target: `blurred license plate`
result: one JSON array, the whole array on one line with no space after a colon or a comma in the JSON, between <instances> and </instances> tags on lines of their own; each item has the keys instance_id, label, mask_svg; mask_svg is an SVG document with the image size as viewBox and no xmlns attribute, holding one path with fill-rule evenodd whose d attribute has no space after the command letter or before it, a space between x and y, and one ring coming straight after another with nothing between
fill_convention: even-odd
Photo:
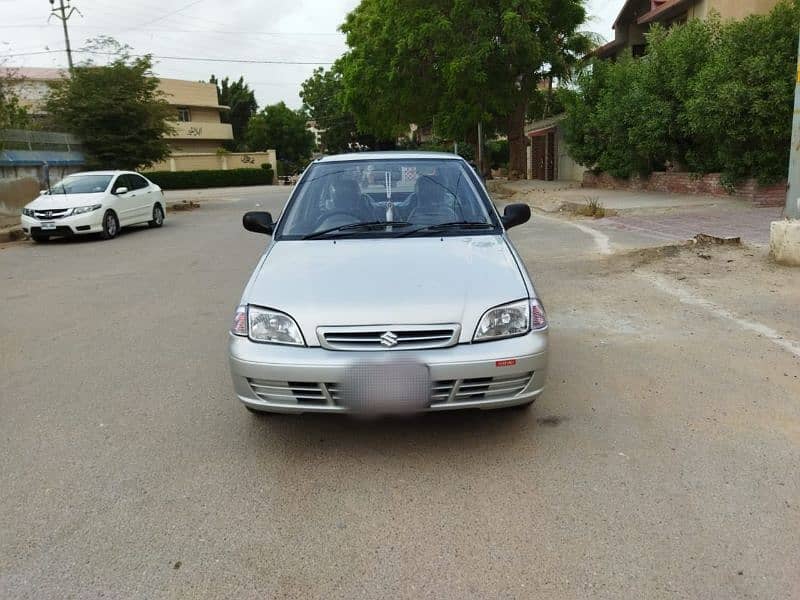
<instances>
[{"instance_id":1,"label":"blurred license plate","mask_svg":"<svg viewBox=\"0 0 800 600\"><path fill-rule=\"evenodd\" d=\"M41 225L41 229L44 230L55 230L57 225L53 222L42 222Z\"/></svg>"},{"instance_id":2,"label":"blurred license plate","mask_svg":"<svg viewBox=\"0 0 800 600\"><path fill-rule=\"evenodd\" d=\"M408 359L391 361L359 362L349 367L342 386L341 403L357 412L370 413L409 413L419 411L428 407L430 403L430 377L427 365Z\"/></svg>"}]
</instances>

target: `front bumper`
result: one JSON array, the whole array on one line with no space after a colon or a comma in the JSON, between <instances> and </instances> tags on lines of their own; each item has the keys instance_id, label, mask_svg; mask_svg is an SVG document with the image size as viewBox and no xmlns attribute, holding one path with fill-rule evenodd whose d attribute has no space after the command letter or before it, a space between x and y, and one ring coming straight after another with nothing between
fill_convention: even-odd
<instances>
[{"instance_id":1,"label":"front bumper","mask_svg":"<svg viewBox=\"0 0 800 600\"><path fill-rule=\"evenodd\" d=\"M536 399L543 391L546 379L548 334L544 331L505 340L475 344L461 344L453 347L419 351L356 352L327 350L317 347L296 347L255 343L246 338L229 335L229 360L235 392L240 401L252 408L269 412L296 413L310 412L323 413L348 412L348 408L339 404L339 391L350 366L356 362L378 358L388 360L412 357L428 366L432 385L432 402L426 411L440 411L472 408L491 409L526 404Z\"/></svg>"},{"instance_id":2,"label":"front bumper","mask_svg":"<svg viewBox=\"0 0 800 600\"><path fill-rule=\"evenodd\" d=\"M53 220L42 220L24 215L21 216L21 225L25 233L33 233L45 235L58 236L98 233L102 232L102 225L103 209L86 213ZM56 229L44 229L42 223L52 223Z\"/></svg>"}]
</instances>

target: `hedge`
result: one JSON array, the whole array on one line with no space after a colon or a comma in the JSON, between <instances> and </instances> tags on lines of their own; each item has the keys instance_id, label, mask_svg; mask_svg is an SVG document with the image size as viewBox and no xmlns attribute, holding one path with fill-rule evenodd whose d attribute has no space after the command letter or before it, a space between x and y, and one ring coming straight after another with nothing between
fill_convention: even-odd
<instances>
[{"instance_id":1,"label":"hedge","mask_svg":"<svg viewBox=\"0 0 800 600\"><path fill-rule=\"evenodd\" d=\"M622 57L616 61L598 61L580 75L576 92L567 96L567 117L564 123L566 140L571 156L583 165L622 178L673 169L702 174L720 172L728 185L754 176L763 184L771 184L785 177L789 159L793 99L797 70L797 33L800 26L800 0L780 0L769 15L752 15L739 21L689 20L686 24L668 29L655 25L647 36L647 54L642 58Z\"/></svg>"},{"instance_id":2,"label":"hedge","mask_svg":"<svg viewBox=\"0 0 800 600\"><path fill-rule=\"evenodd\" d=\"M205 170L183 171L158 171L143 173L147 178L165 190L178 189L191 189L244 186L271 185L274 179L274 173L271 168L257 169Z\"/></svg>"}]
</instances>

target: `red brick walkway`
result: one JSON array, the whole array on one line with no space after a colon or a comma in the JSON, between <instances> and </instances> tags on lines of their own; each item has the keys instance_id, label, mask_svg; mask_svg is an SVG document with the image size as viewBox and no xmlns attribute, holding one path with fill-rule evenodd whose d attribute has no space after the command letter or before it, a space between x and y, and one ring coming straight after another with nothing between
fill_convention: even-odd
<instances>
[{"instance_id":1,"label":"red brick walkway","mask_svg":"<svg viewBox=\"0 0 800 600\"><path fill-rule=\"evenodd\" d=\"M781 218L782 209L774 207L752 207L727 210L716 208L712 211L695 211L678 214L666 214L641 216L623 215L605 218L594 222L593 226L602 230L621 231L640 235L656 240L671 242L688 240L701 233L722 237L741 237L744 242L754 244L768 244L770 223Z\"/></svg>"}]
</instances>

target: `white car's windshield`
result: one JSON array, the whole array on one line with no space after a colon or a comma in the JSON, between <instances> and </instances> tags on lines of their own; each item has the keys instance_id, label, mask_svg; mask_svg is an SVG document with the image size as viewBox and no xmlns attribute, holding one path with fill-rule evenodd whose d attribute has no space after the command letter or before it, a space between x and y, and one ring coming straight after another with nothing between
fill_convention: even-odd
<instances>
[{"instance_id":1,"label":"white car's windshield","mask_svg":"<svg viewBox=\"0 0 800 600\"><path fill-rule=\"evenodd\" d=\"M107 189L112 177L111 175L72 175L67 177L55 185L51 187L51 194L75 194L102 193Z\"/></svg>"},{"instance_id":2,"label":"white car's windshield","mask_svg":"<svg viewBox=\"0 0 800 600\"><path fill-rule=\"evenodd\" d=\"M285 239L294 239L369 235L379 237L410 235L422 235L428 233L493 231L498 226L490 214L489 207L479 194L469 172L469 167L463 161L443 159L367 159L358 161L322 162L311 166L301 182L283 220L279 236Z\"/></svg>"}]
</instances>

